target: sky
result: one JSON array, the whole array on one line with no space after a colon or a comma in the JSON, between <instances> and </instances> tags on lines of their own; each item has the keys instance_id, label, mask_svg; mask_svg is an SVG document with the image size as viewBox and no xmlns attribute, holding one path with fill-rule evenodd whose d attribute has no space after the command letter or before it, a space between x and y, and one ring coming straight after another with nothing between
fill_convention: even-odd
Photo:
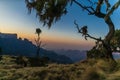
<instances>
[{"instance_id":1,"label":"sky","mask_svg":"<svg viewBox=\"0 0 120 80\"><path fill-rule=\"evenodd\" d=\"M36 15L34 9L31 14L28 14L28 11L25 4L24 0L0 0L0 32L5 33L17 33L19 37L28 39L34 43L34 41L36 37L35 30L36 28L40 28L42 31L41 38L43 42L43 44L46 44L45 48L48 49L69 49L86 50L91 49L94 45L94 43L95 41L91 39L85 40L82 36L82 35L78 33L76 27L75 29L74 20L78 21L77 22L80 26L87 25L88 27L88 33L95 37L100 37L104 38L105 36L108 32L108 27L105 23L103 19L97 18L98 17L88 15L87 12L84 11L76 5L74 4L71 6L68 5L68 11L67 15L62 16L60 21L57 22L53 24L51 28L49 29L45 25L43 28L43 24L37 20L39 19L35 17L37 16ZM120 15L119 17L120 12L120 8L118 8L112 15L111 17L114 23L116 29L120 29ZM111 0L111 2L109 3L113 4L119 0Z\"/></svg>"}]
</instances>

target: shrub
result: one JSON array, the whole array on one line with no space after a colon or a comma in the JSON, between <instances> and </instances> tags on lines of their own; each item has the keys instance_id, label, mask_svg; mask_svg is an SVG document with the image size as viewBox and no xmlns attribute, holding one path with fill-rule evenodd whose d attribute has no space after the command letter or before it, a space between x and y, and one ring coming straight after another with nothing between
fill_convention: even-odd
<instances>
[{"instance_id":1,"label":"shrub","mask_svg":"<svg viewBox=\"0 0 120 80\"><path fill-rule=\"evenodd\" d=\"M30 66L33 67L34 67L47 66L47 65L49 62L50 61L48 57L41 57L43 58L37 57L38 58L34 57L28 57L28 61Z\"/></svg>"},{"instance_id":2,"label":"shrub","mask_svg":"<svg viewBox=\"0 0 120 80\"><path fill-rule=\"evenodd\" d=\"M93 58L97 59L100 58L98 59L105 58L106 58L106 53L105 55L106 52L104 48L99 49L101 50L97 49L92 49L87 52L87 58Z\"/></svg>"},{"instance_id":3,"label":"shrub","mask_svg":"<svg viewBox=\"0 0 120 80\"><path fill-rule=\"evenodd\" d=\"M16 62L18 65L22 65L22 66L26 67L28 63L28 59L27 58L23 56L20 56L16 58Z\"/></svg>"}]
</instances>

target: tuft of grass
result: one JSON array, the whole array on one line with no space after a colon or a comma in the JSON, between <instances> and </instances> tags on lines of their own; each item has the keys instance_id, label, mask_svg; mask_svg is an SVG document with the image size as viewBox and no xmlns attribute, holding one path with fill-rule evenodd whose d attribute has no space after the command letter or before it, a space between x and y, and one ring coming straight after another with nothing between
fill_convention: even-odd
<instances>
[{"instance_id":1,"label":"tuft of grass","mask_svg":"<svg viewBox=\"0 0 120 80\"><path fill-rule=\"evenodd\" d=\"M115 71L117 67L117 64L112 61L100 60L98 60L96 64L93 66L95 66L100 69L107 73L110 73Z\"/></svg>"},{"instance_id":2,"label":"tuft of grass","mask_svg":"<svg viewBox=\"0 0 120 80\"><path fill-rule=\"evenodd\" d=\"M86 69L86 70L82 75L82 80L106 80L105 75L105 74L99 72L99 70L98 70L94 67L90 67Z\"/></svg>"}]
</instances>

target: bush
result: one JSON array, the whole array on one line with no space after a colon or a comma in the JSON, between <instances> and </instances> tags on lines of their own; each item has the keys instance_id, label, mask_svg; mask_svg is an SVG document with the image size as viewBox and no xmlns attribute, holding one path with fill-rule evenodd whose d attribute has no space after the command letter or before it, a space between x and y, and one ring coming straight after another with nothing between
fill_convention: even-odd
<instances>
[{"instance_id":1,"label":"bush","mask_svg":"<svg viewBox=\"0 0 120 80\"><path fill-rule=\"evenodd\" d=\"M99 49L92 49L87 52L87 58L96 58L94 59L106 58L106 54L104 53L106 53L105 49L101 48L103 49L97 50Z\"/></svg>"},{"instance_id":2,"label":"bush","mask_svg":"<svg viewBox=\"0 0 120 80\"><path fill-rule=\"evenodd\" d=\"M30 57L32 58L29 58L29 61L28 59L30 66L34 67L41 66L47 66L47 65L49 62L49 58L47 57L38 58L34 57Z\"/></svg>"},{"instance_id":3,"label":"bush","mask_svg":"<svg viewBox=\"0 0 120 80\"><path fill-rule=\"evenodd\" d=\"M27 67L28 63L28 59L27 58L23 56L20 56L16 58L16 62L18 65L22 65L23 67Z\"/></svg>"}]
</instances>

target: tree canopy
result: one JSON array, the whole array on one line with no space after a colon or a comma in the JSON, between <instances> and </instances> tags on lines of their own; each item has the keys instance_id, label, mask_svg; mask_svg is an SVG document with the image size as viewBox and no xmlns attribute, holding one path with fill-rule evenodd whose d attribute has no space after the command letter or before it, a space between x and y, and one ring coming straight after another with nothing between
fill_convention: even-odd
<instances>
[{"instance_id":1,"label":"tree canopy","mask_svg":"<svg viewBox=\"0 0 120 80\"><path fill-rule=\"evenodd\" d=\"M66 14L67 12L67 5L69 4L73 5L71 4L74 3L85 10L88 11L89 16L90 15L94 15L98 17L107 19L108 17L109 16L118 8L120 4L120 0L114 4L111 8L110 2L109 4L109 0L86 0L82 1L85 3L83 5L80 0L25 0L27 8L28 8L30 14L32 10L32 9L36 10L36 16L38 16L39 20L45 24L43 25L48 25L48 27L51 27L52 23L56 22L56 21L60 20L61 16ZM106 12L102 12L102 7L104 4L108 7L106 7ZM90 4L85 4L88 3Z\"/></svg>"},{"instance_id":2,"label":"tree canopy","mask_svg":"<svg viewBox=\"0 0 120 80\"><path fill-rule=\"evenodd\" d=\"M36 16L38 16L39 20L45 24L43 25L48 25L48 27L51 27L52 23L56 22L57 21L61 18L61 16L67 13L66 5L67 7L67 4L71 1L69 0L26 0L27 7L29 11L30 14L31 12L31 10L34 9L36 10Z\"/></svg>"},{"instance_id":3,"label":"tree canopy","mask_svg":"<svg viewBox=\"0 0 120 80\"><path fill-rule=\"evenodd\" d=\"M42 30L40 28L36 28L36 34L38 34L38 37L42 32Z\"/></svg>"}]
</instances>

